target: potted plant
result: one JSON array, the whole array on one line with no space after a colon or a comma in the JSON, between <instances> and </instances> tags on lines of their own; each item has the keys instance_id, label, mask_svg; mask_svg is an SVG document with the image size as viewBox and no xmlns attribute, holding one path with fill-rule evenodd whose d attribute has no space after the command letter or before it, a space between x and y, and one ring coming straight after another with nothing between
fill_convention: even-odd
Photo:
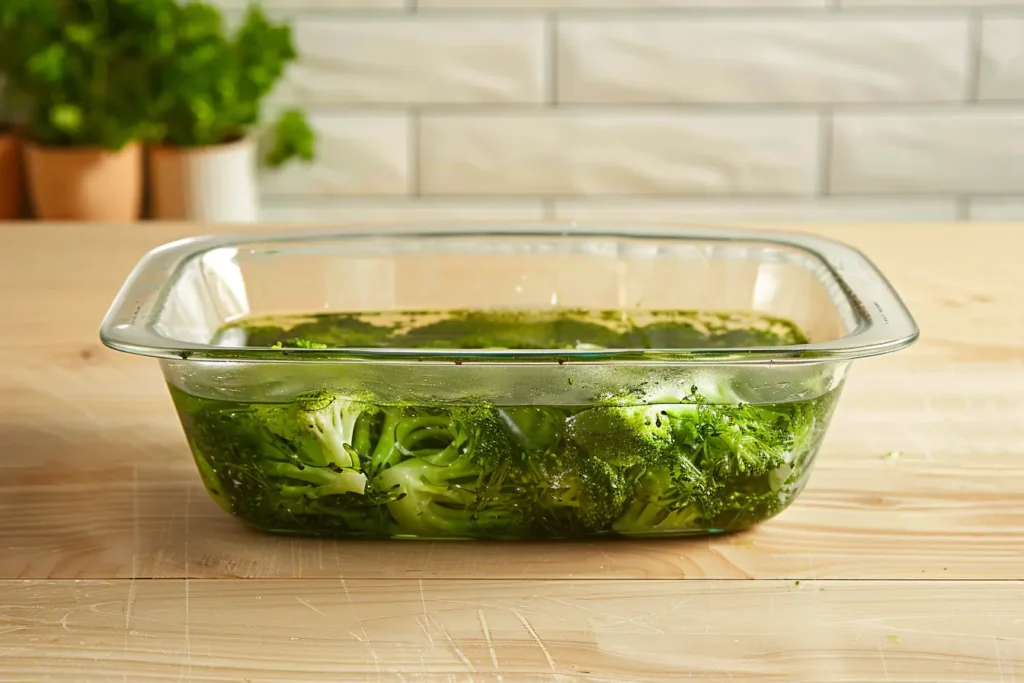
<instances>
[{"instance_id":1,"label":"potted plant","mask_svg":"<svg viewBox=\"0 0 1024 683\"><path fill-rule=\"evenodd\" d=\"M0 24L3 28L3 59L10 81L29 98L25 129L25 156L30 194L37 217L48 220L134 221L141 212L142 182L141 141L153 133L150 108L153 97L149 72L173 46L160 38L160 30L173 18L174 0L3 0L0 4Z\"/></svg>"},{"instance_id":2,"label":"potted plant","mask_svg":"<svg viewBox=\"0 0 1024 683\"><path fill-rule=\"evenodd\" d=\"M14 55L11 45L11 30L9 12L0 8L0 221L14 220L22 216L24 190L23 186L22 141L19 132L19 124L24 121L25 99L9 81L8 74L12 67Z\"/></svg>"},{"instance_id":3,"label":"potted plant","mask_svg":"<svg viewBox=\"0 0 1024 683\"><path fill-rule=\"evenodd\" d=\"M287 64L297 57L289 25L272 23L257 6L251 6L238 30L228 33L218 9L200 1L179 6L174 33L176 46L165 63L156 69L161 142L149 150L149 170L153 218L207 222L246 222L256 220L258 211L256 170L259 143L255 131L260 122L262 103L282 75ZM276 168L294 158L313 159L314 136L303 114L296 110L286 111L266 132L264 163Z\"/></svg>"},{"instance_id":4,"label":"potted plant","mask_svg":"<svg viewBox=\"0 0 1024 683\"><path fill-rule=\"evenodd\" d=\"M12 89L4 83L0 74L0 221L14 220L22 216L23 193L21 140L16 131ZM2 34L0 34L0 41L4 40Z\"/></svg>"}]
</instances>

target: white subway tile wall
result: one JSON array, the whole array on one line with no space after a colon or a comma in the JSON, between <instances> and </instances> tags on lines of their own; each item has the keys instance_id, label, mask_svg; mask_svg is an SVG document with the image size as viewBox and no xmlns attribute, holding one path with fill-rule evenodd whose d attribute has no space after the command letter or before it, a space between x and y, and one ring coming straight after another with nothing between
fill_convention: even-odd
<instances>
[{"instance_id":1,"label":"white subway tile wall","mask_svg":"<svg viewBox=\"0 0 1024 683\"><path fill-rule=\"evenodd\" d=\"M261 4L263 8L271 10L281 9L286 10L363 10L386 9L402 9L408 6L406 0L262 0ZM208 0L228 10L243 10L251 4L252 0Z\"/></svg>"},{"instance_id":2,"label":"white subway tile wall","mask_svg":"<svg viewBox=\"0 0 1024 683\"><path fill-rule=\"evenodd\" d=\"M373 199L355 198L325 198L315 199L303 198L269 197L263 201L263 220L278 222L351 223L370 222L424 222L429 223L452 220L481 222L492 221L531 221L547 218L545 203L538 199L515 200L481 200L473 198L450 200L431 198Z\"/></svg>"},{"instance_id":3,"label":"white subway tile wall","mask_svg":"<svg viewBox=\"0 0 1024 683\"><path fill-rule=\"evenodd\" d=\"M518 103L541 104L545 97L544 53L546 26L541 18L507 18L499 22L462 17L446 18L405 15L394 18L374 19L299 18L294 24L294 37L302 52L302 60L292 70L278 97L291 102L317 104L356 104L360 103L414 105L461 103Z\"/></svg>"},{"instance_id":4,"label":"white subway tile wall","mask_svg":"<svg viewBox=\"0 0 1024 683\"><path fill-rule=\"evenodd\" d=\"M539 195L543 196L602 195L805 195L813 193L817 179L814 166L818 153L818 122L812 114L709 113L653 112L634 109L583 111L552 109L540 112L493 114L421 114L419 129L419 155L420 189L424 195Z\"/></svg>"},{"instance_id":5,"label":"white subway tile wall","mask_svg":"<svg viewBox=\"0 0 1024 683\"><path fill-rule=\"evenodd\" d=\"M1020 99L1024 89L1024 16L1016 17L997 17L986 17L983 23L979 72L978 95L980 99L995 101Z\"/></svg>"},{"instance_id":6,"label":"white subway tile wall","mask_svg":"<svg viewBox=\"0 0 1024 683\"><path fill-rule=\"evenodd\" d=\"M891 194L1024 193L1024 108L989 109L984 108L933 112L879 112L836 114L834 121L830 188L836 195Z\"/></svg>"},{"instance_id":7,"label":"white subway tile wall","mask_svg":"<svg viewBox=\"0 0 1024 683\"><path fill-rule=\"evenodd\" d=\"M930 198L893 200L886 198L874 198L867 200L838 198L787 200L756 200L740 203L718 200L640 199L558 200L554 209L555 217L564 220L589 221L682 222L726 222L738 224L749 224L851 221L898 221L918 222L925 221L948 222L957 220L959 208L955 199Z\"/></svg>"},{"instance_id":8,"label":"white subway tile wall","mask_svg":"<svg viewBox=\"0 0 1024 683\"><path fill-rule=\"evenodd\" d=\"M657 8L741 8L755 9L764 7L773 8L787 7L820 8L827 6L830 0L419 0L414 5L419 8L502 9L516 8L521 9L618 9L633 10Z\"/></svg>"},{"instance_id":9,"label":"white subway tile wall","mask_svg":"<svg viewBox=\"0 0 1024 683\"><path fill-rule=\"evenodd\" d=\"M822 13L815 17L710 19L653 16L627 20L619 18L579 19L570 16L558 25L558 99L568 103L726 103L730 104L793 103L950 102L963 98L967 76L968 26L953 18L898 19Z\"/></svg>"},{"instance_id":10,"label":"white subway tile wall","mask_svg":"<svg viewBox=\"0 0 1024 683\"><path fill-rule=\"evenodd\" d=\"M409 151L412 144L410 115L402 112L381 111L312 115L310 123L318 132L317 162L312 164L292 164L282 169L264 173L261 188L265 195L366 196L406 196L412 191L413 177Z\"/></svg>"},{"instance_id":11,"label":"white subway tile wall","mask_svg":"<svg viewBox=\"0 0 1024 683\"><path fill-rule=\"evenodd\" d=\"M1002 221L1017 222L1024 221L1024 196L1016 197L978 198L971 201L969 205L969 216L971 220L990 221Z\"/></svg>"},{"instance_id":12,"label":"white subway tile wall","mask_svg":"<svg viewBox=\"0 0 1024 683\"><path fill-rule=\"evenodd\" d=\"M264 219L289 222L339 222L564 219L568 220L743 223L858 221L1024 220L1024 0L262 0L277 17L292 19L301 58L272 97L273 107L297 105L307 107L321 136L317 162L263 174ZM247 0L218 0L236 16Z\"/></svg>"}]
</instances>

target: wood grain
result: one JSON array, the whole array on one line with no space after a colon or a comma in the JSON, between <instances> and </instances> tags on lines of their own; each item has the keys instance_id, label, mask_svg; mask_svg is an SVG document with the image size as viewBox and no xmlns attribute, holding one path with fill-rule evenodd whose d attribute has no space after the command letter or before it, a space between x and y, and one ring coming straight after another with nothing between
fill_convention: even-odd
<instances>
[{"instance_id":1,"label":"wood grain","mask_svg":"<svg viewBox=\"0 0 1024 683\"><path fill-rule=\"evenodd\" d=\"M428 680L404 677L412 672L436 681L558 680L673 681L685 678L748 681L1010 681L1024 673L1024 590L1022 583L880 582L759 582L409 580L336 580L328 581L112 581L0 583L0 602L8 616L0 631L0 682L47 677L69 678L87 666L95 676L136 680L363 681Z\"/></svg>"},{"instance_id":2,"label":"wood grain","mask_svg":"<svg viewBox=\"0 0 1024 683\"><path fill-rule=\"evenodd\" d=\"M1019 265L1024 229L1016 225L801 226L863 248L891 279L922 326L923 339L908 352L856 363L808 489L784 515L744 535L684 540L533 543L350 542L268 536L247 529L213 505L200 483L155 362L106 351L96 338L99 321L130 268L148 248L198 231L188 225L104 226L16 224L0 228L0 542L0 681L214 680L255 681L666 681L684 678L784 681L1011 681L1024 672L1024 411L1024 269Z\"/></svg>"}]
</instances>

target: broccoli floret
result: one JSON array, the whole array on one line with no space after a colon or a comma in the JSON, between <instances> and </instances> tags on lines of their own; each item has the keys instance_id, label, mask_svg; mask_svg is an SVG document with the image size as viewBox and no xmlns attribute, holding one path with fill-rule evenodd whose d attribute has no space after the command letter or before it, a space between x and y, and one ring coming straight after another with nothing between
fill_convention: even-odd
<instances>
[{"instance_id":1,"label":"broccoli floret","mask_svg":"<svg viewBox=\"0 0 1024 683\"><path fill-rule=\"evenodd\" d=\"M301 395L294 400L297 421L312 433L321 443L325 459L336 464L340 467L358 469L360 455L353 446L357 422L361 417L374 415L378 409L371 404L340 397L325 390Z\"/></svg>"},{"instance_id":2,"label":"broccoli floret","mask_svg":"<svg viewBox=\"0 0 1024 683\"><path fill-rule=\"evenodd\" d=\"M385 427L380 443L386 443L381 458L373 463L381 468L374 478L374 487L382 494L394 497L387 507L401 533L424 537L522 537L530 507L522 503L527 490L513 474L510 457L519 451L493 408L479 407L452 407L439 414L405 408L400 419L389 414L393 428ZM405 458L392 464L396 452Z\"/></svg>"},{"instance_id":3,"label":"broccoli floret","mask_svg":"<svg viewBox=\"0 0 1024 683\"><path fill-rule=\"evenodd\" d=\"M806 447L807 435L815 432L816 417L800 404L765 406L708 404L694 392L691 404L671 404L654 407L662 409L670 422L672 446L661 451L659 457L636 483L630 506L612 527L618 532L632 534L677 530L684 528L730 530L743 528L773 515L784 507L793 469L793 455Z\"/></svg>"},{"instance_id":4,"label":"broccoli floret","mask_svg":"<svg viewBox=\"0 0 1024 683\"><path fill-rule=\"evenodd\" d=\"M635 483L651 464L662 458L673 446L671 423L661 406L595 407L576 413L565 420L565 438L559 451L547 453L532 464L536 485L542 494L538 500L539 505L551 518L541 521L548 530L559 527L581 532L593 532L605 530L623 513Z\"/></svg>"},{"instance_id":5,"label":"broccoli floret","mask_svg":"<svg viewBox=\"0 0 1024 683\"><path fill-rule=\"evenodd\" d=\"M677 399L668 386L651 393L633 392L607 399L604 404L570 417L567 428L573 446L613 467L628 488L626 508L611 526L618 533L630 534L738 528L779 511L786 500L785 489L794 471L792 456L809 448L808 437L818 431L806 404L758 406L731 403L711 404L694 385ZM717 387L718 398L729 392L727 387ZM646 403L651 399L673 402Z\"/></svg>"},{"instance_id":6,"label":"broccoli floret","mask_svg":"<svg viewBox=\"0 0 1024 683\"><path fill-rule=\"evenodd\" d=\"M785 463L786 443L790 437L788 430L789 420L782 414L768 414L764 411L750 406L718 406L699 404L690 419L675 420L673 426L673 436L681 452L707 473L722 478L741 476L761 476Z\"/></svg>"},{"instance_id":7,"label":"broccoli floret","mask_svg":"<svg viewBox=\"0 0 1024 683\"><path fill-rule=\"evenodd\" d=\"M655 534L662 532L676 532L690 528L698 528L703 514L704 504L709 498L708 483L703 475L687 461L683 460L675 467L668 464L655 465L647 470L634 485L630 502L625 511L611 526L615 532L628 535Z\"/></svg>"},{"instance_id":8,"label":"broccoli floret","mask_svg":"<svg viewBox=\"0 0 1024 683\"><path fill-rule=\"evenodd\" d=\"M533 484L539 492L536 502L535 524L550 534L557 536L576 536L603 531L622 513L629 493L628 474L623 469L595 457L589 456L568 445L560 455L549 455L546 462L533 464Z\"/></svg>"},{"instance_id":9,"label":"broccoli floret","mask_svg":"<svg viewBox=\"0 0 1024 683\"><path fill-rule=\"evenodd\" d=\"M629 459L622 450L613 458L590 453L578 443L588 421L585 416L579 421L567 411L550 407L502 408L499 413L523 452L520 470L527 479L526 488L534 494L530 509L533 527L547 536L572 536L604 530L621 512L629 489ZM598 433L586 432L589 437L598 438Z\"/></svg>"},{"instance_id":10,"label":"broccoli floret","mask_svg":"<svg viewBox=\"0 0 1024 683\"><path fill-rule=\"evenodd\" d=\"M765 476L784 466L791 466L797 454L806 454L812 447L811 440L823 430L816 429L824 415L818 414L821 409L830 410L831 398L824 397L813 403L758 405L716 405L699 403L691 419L674 421L674 438L681 451L689 455L701 468L720 478Z\"/></svg>"},{"instance_id":11,"label":"broccoli floret","mask_svg":"<svg viewBox=\"0 0 1024 683\"><path fill-rule=\"evenodd\" d=\"M295 480L295 484L281 486L282 495L290 498L289 491L313 498L351 493L363 494L367 479L362 473L352 469L343 469L328 467L310 467L295 463L278 461L268 461L263 468L263 472L270 477Z\"/></svg>"},{"instance_id":12,"label":"broccoli floret","mask_svg":"<svg viewBox=\"0 0 1024 683\"><path fill-rule=\"evenodd\" d=\"M781 511L806 479L806 461L818 445L834 402L834 393L810 401L768 405L740 405L729 386L714 386L713 403L694 385L685 389L669 383L655 390L627 392L585 409L551 406L436 405L432 407L384 405L325 391L306 393L285 404L240 403L196 397L171 388L205 484L219 504L264 528L343 535L487 538L574 537L611 533L638 535L740 530Z\"/></svg>"},{"instance_id":13,"label":"broccoli floret","mask_svg":"<svg viewBox=\"0 0 1024 683\"><path fill-rule=\"evenodd\" d=\"M291 404L262 406L257 409L265 429L277 438L276 443L284 450L292 450L288 459L298 464L332 468L346 475L345 480L353 493L363 493L367 477L361 471L361 457L369 457L369 453L360 454L354 446L358 420L371 418L379 410L371 404L342 397L327 391L318 391L297 396Z\"/></svg>"},{"instance_id":14,"label":"broccoli floret","mask_svg":"<svg viewBox=\"0 0 1024 683\"><path fill-rule=\"evenodd\" d=\"M643 473L635 482L628 507L612 526L614 531L629 535L684 531L688 529L699 529L709 510L716 506L717 483L685 457L673 452L666 452Z\"/></svg>"},{"instance_id":15,"label":"broccoli floret","mask_svg":"<svg viewBox=\"0 0 1024 683\"><path fill-rule=\"evenodd\" d=\"M433 411L411 407L388 407L383 410L384 415L377 441L370 458L369 471L372 477L387 468L397 464L405 458L426 455L435 455L448 447L454 438L452 431L452 419L442 411Z\"/></svg>"},{"instance_id":16,"label":"broccoli floret","mask_svg":"<svg viewBox=\"0 0 1024 683\"><path fill-rule=\"evenodd\" d=\"M528 407L502 407L497 410L497 414L523 451L528 454L542 453L559 448L566 429L566 412L557 408L540 406Z\"/></svg>"},{"instance_id":17,"label":"broccoli floret","mask_svg":"<svg viewBox=\"0 0 1024 683\"><path fill-rule=\"evenodd\" d=\"M358 507L377 504L373 497L365 495L367 478L361 469L361 458L355 446L363 423L374 420L377 409L372 405L322 392L304 394L287 404L243 404L192 397L172 387L172 393L206 486L219 505L246 518L268 524L280 524L281 518L296 526L304 526L303 519L308 517L310 526L322 525L324 516L336 516L335 522L350 530L366 527L373 515Z\"/></svg>"},{"instance_id":18,"label":"broccoli floret","mask_svg":"<svg viewBox=\"0 0 1024 683\"><path fill-rule=\"evenodd\" d=\"M677 424L687 419L697 408L691 404L659 404L655 405L616 405L594 408L582 412L569 419L569 432L575 446L606 466L612 474L612 484L607 488L618 493L614 516L605 522L616 531L623 533L640 530L653 531L662 528L677 531L691 526L697 516L690 508L693 504L687 489L701 488L700 473L686 459L680 459L674 435ZM678 464L683 473L688 470L694 481L686 482L673 472L672 464Z\"/></svg>"},{"instance_id":19,"label":"broccoli floret","mask_svg":"<svg viewBox=\"0 0 1024 683\"><path fill-rule=\"evenodd\" d=\"M531 526L547 536L577 536L585 533L602 531L620 514L626 501L632 474L630 467L641 455L630 455L626 449L591 452L586 446L599 444L606 435L597 427L608 422L599 418L592 420L586 415L552 407L515 407L499 409L499 415L522 452L520 463L516 470L525 478L525 489L534 496L529 506Z\"/></svg>"},{"instance_id":20,"label":"broccoli floret","mask_svg":"<svg viewBox=\"0 0 1024 683\"><path fill-rule=\"evenodd\" d=\"M622 466L628 466L650 462L673 446L673 423L669 413L682 413L694 410L692 405L681 404L672 406L654 405L600 407L580 412L567 420L567 429L572 442L585 452L606 462Z\"/></svg>"}]
</instances>

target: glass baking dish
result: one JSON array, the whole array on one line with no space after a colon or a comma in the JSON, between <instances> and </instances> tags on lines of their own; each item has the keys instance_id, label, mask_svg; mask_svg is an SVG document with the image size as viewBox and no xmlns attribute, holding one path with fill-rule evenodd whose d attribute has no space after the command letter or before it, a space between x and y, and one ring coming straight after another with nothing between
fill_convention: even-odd
<instances>
[{"instance_id":1,"label":"glass baking dish","mask_svg":"<svg viewBox=\"0 0 1024 683\"><path fill-rule=\"evenodd\" d=\"M102 323L101 340L114 349L158 358L203 482L218 505L251 525L270 532L347 537L445 539L539 539L602 536L676 536L740 531L784 510L804 488L853 360L905 348L919 335L915 321L886 280L862 254L846 245L808 235L714 229L588 226L573 223L290 231L271 235L201 237L168 244L147 254L131 273ZM514 341L412 344L442 329L465 329L476 319L499 320ZM387 328L388 338L345 334ZM443 327L416 326L417 314Z\"/></svg>"}]
</instances>

